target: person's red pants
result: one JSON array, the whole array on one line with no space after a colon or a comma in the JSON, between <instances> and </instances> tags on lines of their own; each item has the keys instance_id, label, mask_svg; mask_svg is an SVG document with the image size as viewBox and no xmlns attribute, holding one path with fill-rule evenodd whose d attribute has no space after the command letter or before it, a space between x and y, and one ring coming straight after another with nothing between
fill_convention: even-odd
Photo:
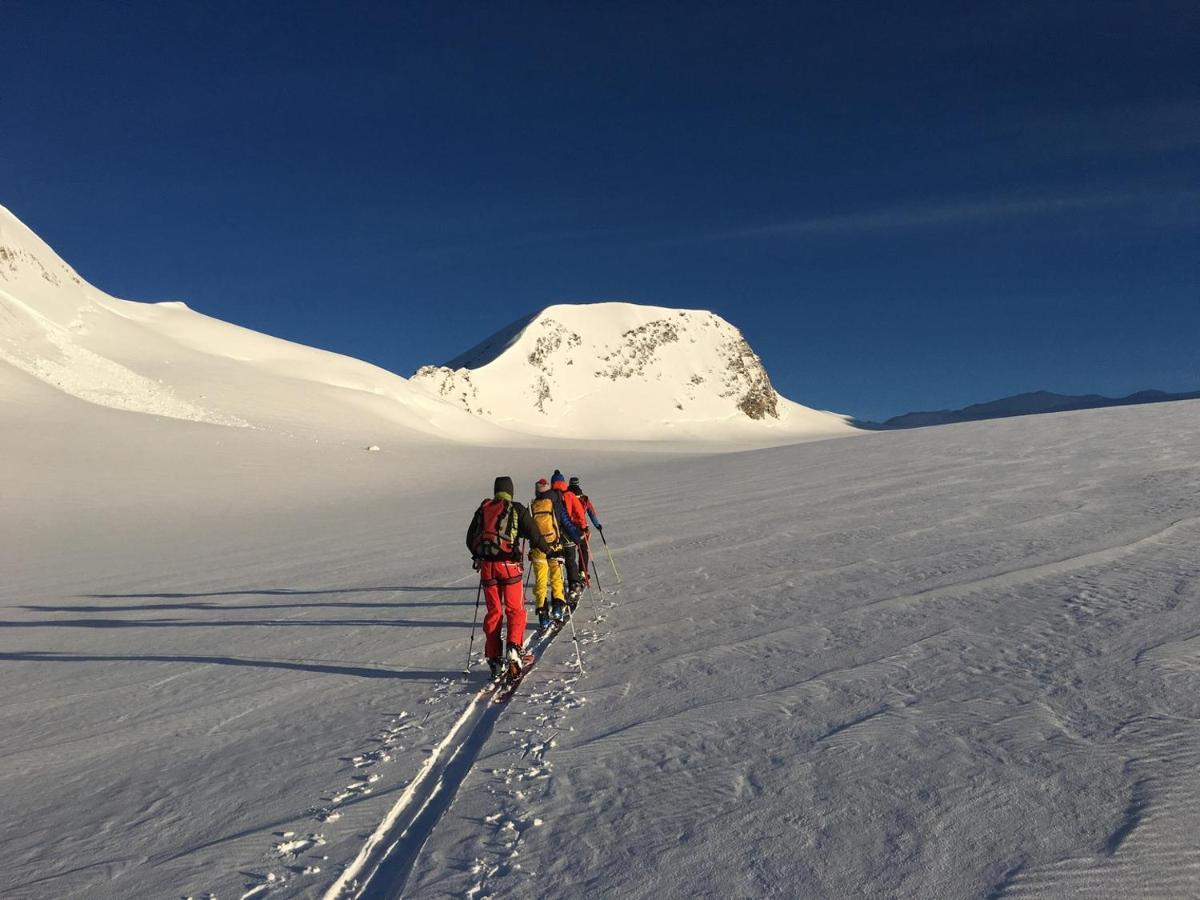
<instances>
[{"instance_id":1,"label":"person's red pants","mask_svg":"<svg viewBox=\"0 0 1200 900\"><path fill-rule=\"evenodd\" d=\"M483 625L485 636L485 655L490 658L501 657L503 648L500 632L501 617L507 616L508 630L508 643L523 644L526 622L526 615L524 605L523 571L519 563L483 561L480 567L481 583L486 605L486 613Z\"/></svg>"}]
</instances>

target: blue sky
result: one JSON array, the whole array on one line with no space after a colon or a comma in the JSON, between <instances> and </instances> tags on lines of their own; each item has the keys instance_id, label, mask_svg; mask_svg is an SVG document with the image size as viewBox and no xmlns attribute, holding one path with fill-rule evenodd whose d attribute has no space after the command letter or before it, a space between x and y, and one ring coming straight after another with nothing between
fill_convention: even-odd
<instances>
[{"instance_id":1,"label":"blue sky","mask_svg":"<svg viewBox=\"0 0 1200 900\"><path fill-rule=\"evenodd\" d=\"M553 303L612 299L714 310L742 328L784 394L806 404L877 419L909 410L956 406L1033 389L1120 394L1145 387L1200 390L1200 53L1200 5L1193 2L815 3L174 3L5 1L0 56L0 199L96 285L128 299L183 299L205 314L362 358L406 375L423 363L445 361L521 315Z\"/></svg>"}]
</instances>

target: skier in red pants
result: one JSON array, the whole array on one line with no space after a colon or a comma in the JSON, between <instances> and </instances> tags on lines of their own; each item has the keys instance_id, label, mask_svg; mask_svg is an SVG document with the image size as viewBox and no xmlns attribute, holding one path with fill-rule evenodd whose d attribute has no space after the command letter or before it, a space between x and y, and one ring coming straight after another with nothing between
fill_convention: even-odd
<instances>
[{"instance_id":1,"label":"skier in red pants","mask_svg":"<svg viewBox=\"0 0 1200 900\"><path fill-rule=\"evenodd\" d=\"M515 677L528 662L523 652L526 617L524 606L523 571L520 543L522 538L528 539L535 548L547 555L551 552L526 507L513 500L513 481L508 475L495 478L493 498L482 502L473 518L466 537L466 544L471 551L475 567L479 570L487 610L484 621L485 651L493 678L499 678L506 673ZM502 618L507 618L507 650L502 647L500 628Z\"/></svg>"}]
</instances>

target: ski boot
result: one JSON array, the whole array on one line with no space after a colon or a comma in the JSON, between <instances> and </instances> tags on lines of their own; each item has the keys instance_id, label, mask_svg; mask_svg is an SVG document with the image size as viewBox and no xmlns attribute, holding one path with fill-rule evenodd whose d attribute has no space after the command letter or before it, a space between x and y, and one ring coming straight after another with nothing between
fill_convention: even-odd
<instances>
[{"instance_id":1,"label":"ski boot","mask_svg":"<svg viewBox=\"0 0 1200 900\"><path fill-rule=\"evenodd\" d=\"M549 628L553 620L550 614L550 610L548 605L544 605L537 608L538 618L538 624L539 630L543 632Z\"/></svg>"},{"instance_id":2,"label":"ski boot","mask_svg":"<svg viewBox=\"0 0 1200 900\"><path fill-rule=\"evenodd\" d=\"M519 678L525 668L533 662L532 654L525 653L521 645L510 643L504 660L508 678L514 680Z\"/></svg>"},{"instance_id":3,"label":"ski boot","mask_svg":"<svg viewBox=\"0 0 1200 900\"><path fill-rule=\"evenodd\" d=\"M572 615L578 606L583 589L582 583L577 583L570 588L566 602Z\"/></svg>"},{"instance_id":4,"label":"ski boot","mask_svg":"<svg viewBox=\"0 0 1200 900\"><path fill-rule=\"evenodd\" d=\"M501 657L491 657L487 660L490 671L490 677L492 682L497 683L501 681L505 673L505 660Z\"/></svg>"},{"instance_id":5,"label":"ski boot","mask_svg":"<svg viewBox=\"0 0 1200 900\"><path fill-rule=\"evenodd\" d=\"M552 601L551 608L551 618L556 622L564 622L566 614L566 603L560 599L556 598Z\"/></svg>"}]
</instances>

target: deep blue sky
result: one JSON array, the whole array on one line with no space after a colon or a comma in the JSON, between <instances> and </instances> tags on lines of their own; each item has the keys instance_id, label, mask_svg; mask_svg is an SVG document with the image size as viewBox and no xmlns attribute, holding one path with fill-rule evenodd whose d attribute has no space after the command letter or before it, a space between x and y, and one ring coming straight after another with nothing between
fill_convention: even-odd
<instances>
[{"instance_id":1,"label":"deep blue sky","mask_svg":"<svg viewBox=\"0 0 1200 900\"><path fill-rule=\"evenodd\" d=\"M407 375L421 363L444 361L521 315L555 302L612 299L715 310L741 328L789 398L874 419L914 409L955 406L1032 389L1120 394L1144 387L1200 389L1200 2L685 2L172 3L3 0L0 20L0 199L98 287L132 300L177 299L218 318L362 358Z\"/></svg>"}]
</instances>

